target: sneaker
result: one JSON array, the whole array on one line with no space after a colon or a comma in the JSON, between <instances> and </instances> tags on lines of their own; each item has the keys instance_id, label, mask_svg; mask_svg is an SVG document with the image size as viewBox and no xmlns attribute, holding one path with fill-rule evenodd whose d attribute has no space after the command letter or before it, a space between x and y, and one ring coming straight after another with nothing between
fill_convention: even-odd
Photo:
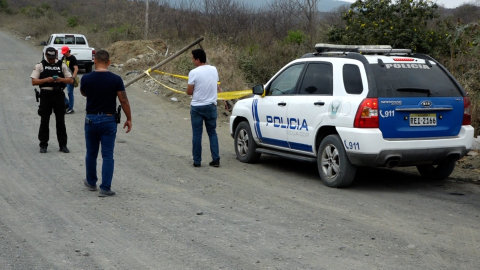
<instances>
[{"instance_id":1,"label":"sneaker","mask_svg":"<svg viewBox=\"0 0 480 270\"><path fill-rule=\"evenodd\" d=\"M193 163L193 166L196 167L201 167L201 164L199 164Z\"/></svg>"},{"instance_id":2,"label":"sneaker","mask_svg":"<svg viewBox=\"0 0 480 270\"><path fill-rule=\"evenodd\" d=\"M63 152L64 153L69 153L69 149L65 146L61 146L59 151Z\"/></svg>"},{"instance_id":3,"label":"sneaker","mask_svg":"<svg viewBox=\"0 0 480 270\"><path fill-rule=\"evenodd\" d=\"M219 167L220 163L219 160L215 160L211 162L210 161L209 166L215 167Z\"/></svg>"},{"instance_id":4,"label":"sneaker","mask_svg":"<svg viewBox=\"0 0 480 270\"><path fill-rule=\"evenodd\" d=\"M84 185L91 191L95 191L97 190L97 186L95 185L90 185L87 180L88 179L84 179Z\"/></svg>"},{"instance_id":5,"label":"sneaker","mask_svg":"<svg viewBox=\"0 0 480 270\"><path fill-rule=\"evenodd\" d=\"M38 152L43 153L47 153L47 147L40 147L40 151Z\"/></svg>"},{"instance_id":6,"label":"sneaker","mask_svg":"<svg viewBox=\"0 0 480 270\"><path fill-rule=\"evenodd\" d=\"M99 193L99 195L97 196L102 197L107 197L112 196L116 194L113 190L100 190Z\"/></svg>"},{"instance_id":7,"label":"sneaker","mask_svg":"<svg viewBox=\"0 0 480 270\"><path fill-rule=\"evenodd\" d=\"M70 114L74 113L74 110L72 109L67 109L66 112L66 114Z\"/></svg>"}]
</instances>

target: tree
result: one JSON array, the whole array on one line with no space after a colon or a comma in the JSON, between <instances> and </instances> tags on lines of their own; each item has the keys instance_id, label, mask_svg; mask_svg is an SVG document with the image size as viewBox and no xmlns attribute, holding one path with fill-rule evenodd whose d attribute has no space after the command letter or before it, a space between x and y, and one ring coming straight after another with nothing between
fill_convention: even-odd
<instances>
[{"instance_id":1,"label":"tree","mask_svg":"<svg viewBox=\"0 0 480 270\"><path fill-rule=\"evenodd\" d=\"M330 41L356 45L363 44L373 44L390 45L395 48L409 48L416 52L427 53L432 53L436 48L445 47L446 42L445 40L448 35L446 28L437 26L435 29L429 25L434 19L439 17L437 11L438 5L432 1L420 0L397 0L394 2L391 0L357 0L343 16L346 25L345 29L334 29L329 32Z\"/></svg>"},{"instance_id":2,"label":"tree","mask_svg":"<svg viewBox=\"0 0 480 270\"><path fill-rule=\"evenodd\" d=\"M458 24L455 30L448 40L451 46L450 62L449 69L469 94L471 101L472 101L470 111L472 115L472 125L475 131L475 136L478 136L480 132L480 76L480 23L473 22L466 24Z\"/></svg>"},{"instance_id":3,"label":"tree","mask_svg":"<svg viewBox=\"0 0 480 270\"><path fill-rule=\"evenodd\" d=\"M11 12L8 4L7 0L0 0L0 13L2 12L9 13Z\"/></svg>"},{"instance_id":4,"label":"tree","mask_svg":"<svg viewBox=\"0 0 480 270\"><path fill-rule=\"evenodd\" d=\"M316 16L318 9L318 2L321 0L296 0L296 1L300 8L303 12L307 20L305 29L308 34L310 38L310 43L313 43L313 37L316 35L314 34L316 23Z\"/></svg>"},{"instance_id":5,"label":"tree","mask_svg":"<svg viewBox=\"0 0 480 270\"><path fill-rule=\"evenodd\" d=\"M268 10L264 11L268 14L266 19L264 20L270 32L279 40L285 38L290 30L299 28L300 14L300 8L297 3L289 0L274 0L267 5Z\"/></svg>"}]
</instances>

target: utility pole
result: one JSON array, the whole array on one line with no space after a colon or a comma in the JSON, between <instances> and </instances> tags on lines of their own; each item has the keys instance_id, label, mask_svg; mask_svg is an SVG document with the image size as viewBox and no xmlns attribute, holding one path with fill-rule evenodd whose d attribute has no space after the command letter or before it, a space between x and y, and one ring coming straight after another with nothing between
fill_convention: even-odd
<instances>
[{"instance_id":1,"label":"utility pole","mask_svg":"<svg viewBox=\"0 0 480 270\"><path fill-rule=\"evenodd\" d=\"M149 5L149 0L146 0L146 4L145 21L145 28L144 39L147 40L148 34L148 21Z\"/></svg>"}]
</instances>

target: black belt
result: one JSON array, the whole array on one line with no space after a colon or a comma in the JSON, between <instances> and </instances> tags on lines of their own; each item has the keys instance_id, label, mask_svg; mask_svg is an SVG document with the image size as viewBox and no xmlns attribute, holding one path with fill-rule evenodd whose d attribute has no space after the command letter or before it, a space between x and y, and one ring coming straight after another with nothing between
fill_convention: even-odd
<instances>
[{"instance_id":1,"label":"black belt","mask_svg":"<svg viewBox=\"0 0 480 270\"><path fill-rule=\"evenodd\" d=\"M86 111L86 114L89 115L109 115L107 114L115 115L115 112L98 112Z\"/></svg>"}]
</instances>

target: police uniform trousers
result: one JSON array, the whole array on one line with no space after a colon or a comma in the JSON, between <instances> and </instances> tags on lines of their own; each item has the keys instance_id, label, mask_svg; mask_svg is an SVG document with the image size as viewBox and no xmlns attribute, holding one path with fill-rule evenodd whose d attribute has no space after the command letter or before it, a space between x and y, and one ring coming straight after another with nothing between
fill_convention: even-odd
<instances>
[{"instance_id":1,"label":"police uniform trousers","mask_svg":"<svg viewBox=\"0 0 480 270\"><path fill-rule=\"evenodd\" d=\"M49 127L50 117L53 111L55 114L57 139L60 147L67 145L67 136L65 122L65 105L64 101L65 97L63 90L41 90L40 95L40 103L38 113L41 117L41 119L39 131L38 138L40 142L40 147L47 147L49 139Z\"/></svg>"}]
</instances>

